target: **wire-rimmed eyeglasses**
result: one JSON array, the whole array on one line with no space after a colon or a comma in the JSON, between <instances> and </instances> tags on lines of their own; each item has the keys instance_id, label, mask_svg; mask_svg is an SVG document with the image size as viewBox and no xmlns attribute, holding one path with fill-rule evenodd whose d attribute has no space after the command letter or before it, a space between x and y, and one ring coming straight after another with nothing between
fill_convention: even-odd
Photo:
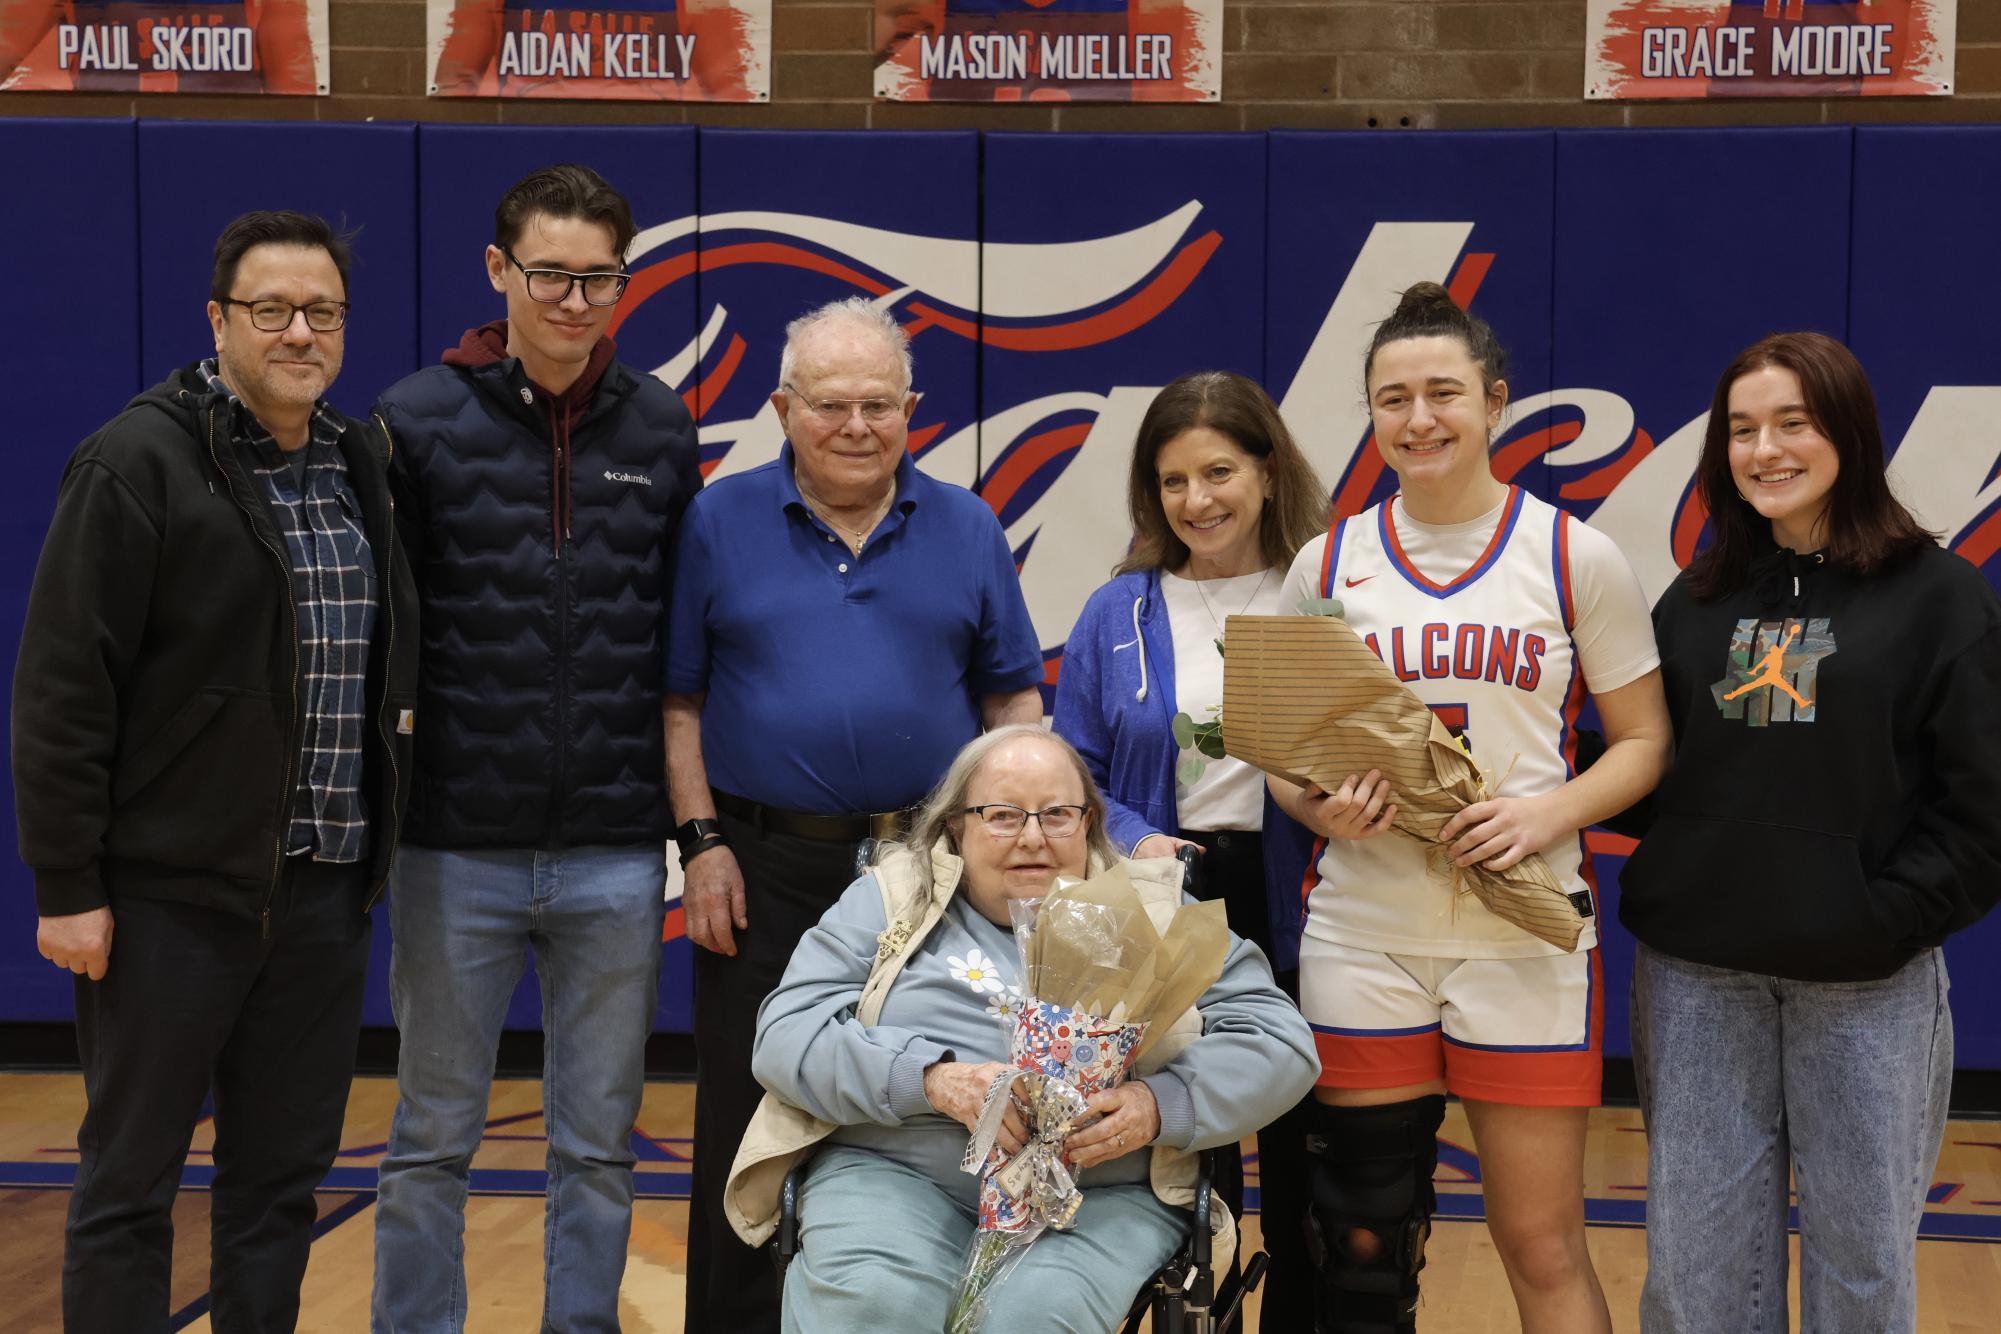
<instances>
[{"instance_id":1,"label":"wire-rimmed eyeglasses","mask_svg":"<svg viewBox=\"0 0 2001 1334\"><path fill-rule=\"evenodd\" d=\"M978 816L992 835L1001 838L1014 838L1022 832L1030 818L1036 819L1044 836L1048 838L1061 838L1076 833L1088 812L1087 806L1071 804L1054 805L1033 812L1009 803L989 803L962 808L962 813Z\"/></svg>"}]
</instances>

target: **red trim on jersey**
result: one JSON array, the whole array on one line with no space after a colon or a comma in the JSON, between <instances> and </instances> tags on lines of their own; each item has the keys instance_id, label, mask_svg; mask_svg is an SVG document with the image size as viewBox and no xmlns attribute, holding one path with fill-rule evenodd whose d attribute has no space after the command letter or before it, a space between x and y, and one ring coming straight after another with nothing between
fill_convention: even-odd
<instances>
[{"instance_id":1,"label":"red trim on jersey","mask_svg":"<svg viewBox=\"0 0 2001 1334\"><path fill-rule=\"evenodd\" d=\"M1447 594L1455 592L1478 577L1494 562L1510 536L1521 511L1524 492L1519 486L1510 485L1501 517L1487 546L1473 563L1453 579L1443 584L1434 581L1423 575L1403 551L1393 518L1393 499L1382 502L1380 528L1387 555L1399 571L1420 589L1436 594Z\"/></svg>"},{"instance_id":2,"label":"red trim on jersey","mask_svg":"<svg viewBox=\"0 0 2001 1334\"><path fill-rule=\"evenodd\" d=\"M1321 597L1333 597L1332 585L1337 555L1346 521L1345 517L1330 521L1327 540L1324 550L1320 578Z\"/></svg>"},{"instance_id":3,"label":"red trim on jersey","mask_svg":"<svg viewBox=\"0 0 2001 1334\"><path fill-rule=\"evenodd\" d=\"M1325 836L1317 836L1310 848L1305 869L1302 874L1300 890L1301 916L1303 921L1311 893L1322 881L1318 865L1327 848L1328 840Z\"/></svg>"},{"instance_id":4,"label":"red trim on jersey","mask_svg":"<svg viewBox=\"0 0 2001 1334\"><path fill-rule=\"evenodd\" d=\"M1560 509L1556 511L1554 542L1558 592L1563 623L1567 632L1575 629L1575 608L1568 545L1568 534L1571 515Z\"/></svg>"}]
</instances>

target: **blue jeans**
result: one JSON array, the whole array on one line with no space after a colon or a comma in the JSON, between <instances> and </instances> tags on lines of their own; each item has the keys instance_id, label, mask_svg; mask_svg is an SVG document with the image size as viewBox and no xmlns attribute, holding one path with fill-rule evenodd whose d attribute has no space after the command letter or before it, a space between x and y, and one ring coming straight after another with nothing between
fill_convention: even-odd
<instances>
[{"instance_id":1,"label":"blue jeans","mask_svg":"<svg viewBox=\"0 0 2001 1334\"><path fill-rule=\"evenodd\" d=\"M1801 1328L1820 1334L1893 1334L1916 1329L1915 1243L1944 1130L1954 1060L1944 958L1938 949L1923 952L1887 979L1853 983L1803 982L1688 963L1640 946L1634 972L1633 1047L1649 1150L1647 1239L1649 1263L1640 1309L1644 1334L1784 1334L1787 1328L1788 1166L1796 1183L1801 1252Z\"/></svg>"},{"instance_id":2,"label":"blue jeans","mask_svg":"<svg viewBox=\"0 0 2001 1334\"><path fill-rule=\"evenodd\" d=\"M799 1190L800 1250L785 1274L783 1313L784 1334L936 1334L944 1325L976 1231L974 1177L941 1185L925 1174L864 1149L823 1144L814 1156ZM1073 1231L1046 1231L1030 1246L1016 1270L993 1289L984 1328L994 1334L1107 1334L1121 1323L1140 1288L1187 1237L1193 1214L1162 1203L1146 1184L1100 1185L1086 1190Z\"/></svg>"},{"instance_id":3,"label":"blue jeans","mask_svg":"<svg viewBox=\"0 0 2001 1334\"><path fill-rule=\"evenodd\" d=\"M665 871L663 846L575 848L562 851L445 851L407 845L399 851L390 900L392 933L391 996L400 1036L399 1093L376 1211L373 1329L379 1334L435 1334L463 1329L466 1316L463 1221L470 1160L482 1140L498 1040L508 1005L532 944L541 988L545 1052L543 1100L548 1137L544 1331L615 1331L631 1218L633 1153L630 1140L642 1099L644 1045L656 1012Z\"/></svg>"}]
</instances>

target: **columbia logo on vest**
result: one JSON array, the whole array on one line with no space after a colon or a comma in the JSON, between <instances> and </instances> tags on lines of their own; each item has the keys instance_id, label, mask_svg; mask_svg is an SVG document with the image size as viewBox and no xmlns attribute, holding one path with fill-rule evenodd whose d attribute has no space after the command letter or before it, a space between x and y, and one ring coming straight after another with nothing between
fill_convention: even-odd
<instances>
[{"instance_id":1,"label":"columbia logo on vest","mask_svg":"<svg viewBox=\"0 0 2001 1334\"><path fill-rule=\"evenodd\" d=\"M608 470L603 473L604 480L639 484L649 486L653 485L651 477L643 475Z\"/></svg>"}]
</instances>

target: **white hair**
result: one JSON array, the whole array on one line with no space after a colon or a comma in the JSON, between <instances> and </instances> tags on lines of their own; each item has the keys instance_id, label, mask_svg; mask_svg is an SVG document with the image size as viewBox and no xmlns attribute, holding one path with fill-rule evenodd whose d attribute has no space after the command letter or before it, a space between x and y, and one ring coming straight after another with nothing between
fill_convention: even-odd
<instances>
[{"instance_id":1,"label":"white hair","mask_svg":"<svg viewBox=\"0 0 2001 1334\"><path fill-rule=\"evenodd\" d=\"M928 886L931 879L931 851L941 840L956 853L951 825L962 814L973 778L994 752L1014 741L1031 738L1049 745L1062 754L1079 778L1087 814L1086 844L1093 861L1112 862L1119 856L1106 831L1105 801L1083 759L1068 740L1037 722L1006 725L976 737L962 748L920 808L908 835L902 841L878 848L876 862L898 847L909 850L919 883Z\"/></svg>"},{"instance_id":2,"label":"white hair","mask_svg":"<svg viewBox=\"0 0 2001 1334\"><path fill-rule=\"evenodd\" d=\"M827 324L838 322L851 325L877 337L896 360L901 379L898 394L908 393L913 381L913 363L908 336L900 324L883 308L868 298L855 296L831 302L802 314L787 325L779 375L781 388L793 388L799 347L809 334Z\"/></svg>"}]
</instances>

